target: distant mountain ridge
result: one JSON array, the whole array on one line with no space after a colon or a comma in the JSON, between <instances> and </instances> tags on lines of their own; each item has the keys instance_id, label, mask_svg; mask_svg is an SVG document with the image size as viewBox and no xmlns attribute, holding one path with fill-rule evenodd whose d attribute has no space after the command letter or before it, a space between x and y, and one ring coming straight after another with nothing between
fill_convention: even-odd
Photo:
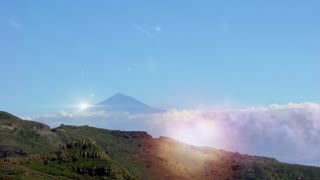
<instances>
[{"instance_id":1,"label":"distant mountain ridge","mask_svg":"<svg viewBox=\"0 0 320 180\"><path fill-rule=\"evenodd\" d=\"M133 114L148 114L159 113L164 112L164 110L152 107L134 98L121 93L117 93L111 97L90 107L86 109L85 108L85 112L94 112L98 111L115 112L127 112Z\"/></svg>"}]
</instances>

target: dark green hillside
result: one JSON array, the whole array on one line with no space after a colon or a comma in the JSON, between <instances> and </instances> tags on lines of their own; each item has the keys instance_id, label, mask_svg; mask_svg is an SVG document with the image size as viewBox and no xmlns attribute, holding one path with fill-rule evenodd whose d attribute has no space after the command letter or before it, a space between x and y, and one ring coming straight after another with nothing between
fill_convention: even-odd
<instances>
[{"instance_id":1,"label":"dark green hillside","mask_svg":"<svg viewBox=\"0 0 320 180\"><path fill-rule=\"evenodd\" d=\"M288 164L282 163L272 158L251 156L242 154L229 152L208 147L198 147L182 143L167 137L161 137L157 139L153 138L145 132L136 132L114 131L84 126L79 127L63 125L55 129L63 139L67 138L90 137L103 147L109 156L131 172L134 175L142 179L159 179L163 178L176 179L294 179L298 178L307 179L320 179L320 168Z\"/></svg>"},{"instance_id":2,"label":"dark green hillside","mask_svg":"<svg viewBox=\"0 0 320 180\"><path fill-rule=\"evenodd\" d=\"M131 173L136 176L144 179L147 178L157 178L162 177L162 173L169 172L168 167L159 165L160 166L151 166L151 161L158 162L157 157L153 154L147 153L152 146L155 140L149 135L145 132L131 132L115 131L95 128L87 126L83 126L79 127L63 125L55 129L57 133L62 139L66 140L69 138L78 138L89 137L95 140L106 152L111 158L127 169ZM176 177L175 174L170 173L170 175Z\"/></svg>"},{"instance_id":3,"label":"dark green hillside","mask_svg":"<svg viewBox=\"0 0 320 180\"><path fill-rule=\"evenodd\" d=\"M22 178L25 179L43 179L47 178L52 179L134 179L126 170L118 165L107 156L102 148L97 145L95 141L88 139L79 139L61 145L60 150L56 152L23 157L9 157L0 161L1 168L0 179Z\"/></svg>"},{"instance_id":4,"label":"dark green hillside","mask_svg":"<svg viewBox=\"0 0 320 180\"><path fill-rule=\"evenodd\" d=\"M52 132L49 126L41 123L31 121L23 120L8 113L4 112L0 112L0 157L12 156L18 154L16 155L31 154L35 154L53 151L58 150L59 144L62 143L55 133Z\"/></svg>"}]
</instances>

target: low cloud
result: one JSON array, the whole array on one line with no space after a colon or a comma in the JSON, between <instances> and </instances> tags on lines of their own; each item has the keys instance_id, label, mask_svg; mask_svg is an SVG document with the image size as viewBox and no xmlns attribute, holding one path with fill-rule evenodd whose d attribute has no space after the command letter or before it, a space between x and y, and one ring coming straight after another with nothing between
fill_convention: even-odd
<instances>
[{"instance_id":1,"label":"low cloud","mask_svg":"<svg viewBox=\"0 0 320 180\"><path fill-rule=\"evenodd\" d=\"M302 103L300 104L291 103L284 105L273 105L266 107L254 107L242 109L197 110L172 110L160 115L155 116L153 121L149 121L155 126L159 127L156 133L161 133L186 142L199 145L206 145L228 150L257 155L275 157L282 161L293 163L299 163L313 165L319 165L320 155L320 150L318 147L320 143L320 105L315 103Z\"/></svg>"},{"instance_id":2,"label":"low cloud","mask_svg":"<svg viewBox=\"0 0 320 180\"><path fill-rule=\"evenodd\" d=\"M204 145L222 149L255 155L274 157L284 162L305 164L312 165L320 165L320 150L318 146L320 143L320 105L315 103L289 103L282 105L276 104L265 107L254 107L239 109L230 108L205 110L201 109L181 110L174 109L169 110L164 113L145 115L134 115L127 113L112 113L104 111L94 112L86 112L74 114L70 114L63 112L53 115L38 116L31 119L49 124L52 128L61 124L86 125L109 129L132 130L140 130L147 131L154 136L164 135L189 143L197 145Z\"/></svg>"}]
</instances>

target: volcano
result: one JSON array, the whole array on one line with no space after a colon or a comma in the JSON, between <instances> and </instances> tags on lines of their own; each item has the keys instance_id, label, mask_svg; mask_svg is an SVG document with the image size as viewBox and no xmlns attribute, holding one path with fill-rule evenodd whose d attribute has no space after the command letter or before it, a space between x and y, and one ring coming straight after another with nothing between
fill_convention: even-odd
<instances>
[{"instance_id":1,"label":"volcano","mask_svg":"<svg viewBox=\"0 0 320 180\"><path fill-rule=\"evenodd\" d=\"M133 114L148 114L159 113L164 112L164 110L152 107L134 98L121 93L117 93L111 97L90 107L85 110L87 112L92 112L103 111L111 113L116 112L125 112Z\"/></svg>"}]
</instances>

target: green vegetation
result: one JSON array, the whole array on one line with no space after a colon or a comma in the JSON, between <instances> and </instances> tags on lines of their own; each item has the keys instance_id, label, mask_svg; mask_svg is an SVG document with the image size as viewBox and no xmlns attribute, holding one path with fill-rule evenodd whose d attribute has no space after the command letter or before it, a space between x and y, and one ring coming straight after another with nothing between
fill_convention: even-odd
<instances>
[{"instance_id":1,"label":"green vegetation","mask_svg":"<svg viewBox=\"0 0 320 180\"><path fill-rule=\"evenodd\" d=\"M29 155L41 153L50 152L58 150L58 145L63 142L51 131L50 127L44 124L36 122L30 121L22 120L8 113L4 112L0 112L0 155L0 159L2 157L19 154L20 155L29 154Z\"/></svg>"},{"instance_id":2,"label":"green vegetation","mask_svg":"<svg viewBox=\"0 0 320 180\"><path fill-rule=\"evenodd\" d=\"M163 179L277 179L320 179L320 168L282 163L273 158L259 157L230 152L207 147L198 147L182 143L166 137L153 138L145 132L136 132L116 131L83 126L78 127L62 125L52 130L44 124L28 121L24 121L7 113L0 112L0 132L1 136L0 147L1 158L0 163L0 179L43 179Z\"/></svg>"},{"instance_id":3,"label":"green vegetation","mask_svg":"<svg viewBox=\"0 0 320 180\"><path fill-rule=\"evenodd\" d=\"M78 139L78 140L69 142L60 146L60 150L54 153L50 153L21 157L12 157L6 158L1 161L1 173L0 178L34 178L34 176L41 178L60 179L105 179L103 178L112 179L135 179L127 171L118 165L107 156L102 148L95 143L95 141L88 139Z\"/></svg>"}]
</instances>

